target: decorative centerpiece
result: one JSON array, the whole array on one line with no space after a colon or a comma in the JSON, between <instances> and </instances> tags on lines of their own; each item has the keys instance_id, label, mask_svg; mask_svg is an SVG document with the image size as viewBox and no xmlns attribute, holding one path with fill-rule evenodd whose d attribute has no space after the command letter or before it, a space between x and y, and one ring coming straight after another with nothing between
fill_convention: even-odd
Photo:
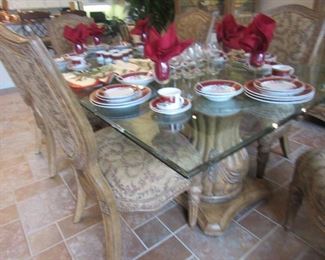
<instances>
[{"instance_id":1,"label":"decorative centerpiece","mask_svg":"<svg viewBox=\"0 0 325 260\"><path fill-rule=\"evenodd\" d=\"M104 32L104 28L100 28L96 23L92 23L91 25L90 23L89 30L89 35L93 37L93 41L95 45L97 45L101 44L101 36L102 36Z\"/></svg>"},{"instance_id":2,"label":"decorative centerpiece","mask_svg":"<svg viewBox=\"0 0 325 260\"><path fill-rule=\"evenodd\" d=\"M271 18L263 14L257 14L253 20L247 27L237 24L234 17L231 15L226 15L221 22L217 24L216 28L217 38L223 47L226 52L232 49L240 50L241 49L250 54L249 60L249 64L254 67L261 67L264 63L265 54L273 37L273 33L276 26L276 22Z\"/></svg>"},{"instance_id":3,"label":"decorative centerpiece","mask_svg":"<svg viewBox=\"0 0 325 260\"><path fill-rule=\"evenodd\" d=\"M80 23L75 27L73 28L69 26L65 26L64 29L64 37L74 45L74 49L77 54L81 54L86 50L85 45L90 33L88 26L82 23Z\"/></svg>"},{"instance_id":4,"label":"decorative centerpiece","mask_svg":"<svg viewBox=\"0 0 325 260\"><path fill-rule=\"evenodd\" d=\"M145 55L146 57L151 59L154 63L154 73L156 81L161 84L165 84L169 82L170 76L170 69L168 61L173 57L180 54L193 43L191 40L181 41L178 38L176 32L175 24L170 24L165 32L161 34L153 27L149 28L147 38L144 49Z\"/></svg>"}]
</instances>

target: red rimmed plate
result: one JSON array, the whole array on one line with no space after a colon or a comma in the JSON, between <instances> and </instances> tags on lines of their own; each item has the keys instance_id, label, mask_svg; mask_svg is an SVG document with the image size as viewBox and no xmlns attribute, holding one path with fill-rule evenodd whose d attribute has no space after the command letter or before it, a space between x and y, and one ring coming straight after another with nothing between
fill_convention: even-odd
<instances>
[{"instance_id":1,"label":"red rimmed plate","mask_svg":"<svg viewBox=\"0 0 325 260\"><path fill-rule=\"evenodd\" d=\"M242 85L237 82L229 80L208 80L206 81L200 82L196 84L195 89L198 92L205 95L214 96L219 96L232 95L236 93L241 92L243 91Z\"/></svg>"},{"instance_id":2,"label":"red rimmed plate","mask_svg":"<svg viewBox=\"0 0 325 260\"><path fill-rule=\"evenodd\" d=\"M90 102L95 105L100 107L116 109L119 108L126 108L142 104L143 103L150 99L151 95L151 89L147 87L139 87L139 93L137 96L130 100L124 101L126 100L122 100L119 102L112 102L108 100L99 98L96 94L97 90L91 93L89 97Z\"/></svg>"},{"instance_id":3,"label":"red rimmed plate","mask_svg":"<svg viewBox=\"0 0 325 260\"><path fill-rule=\"evenodd\" d=\"M304 87L304 83L296 79L280 77L265 77L267 78L262 78L254 81L254 83L255 87L263 91L263 90L271 92L279 92L292 93L290 92L298 93L299 91L303 91Z\"/></svg>"},{"instance_id":4,"label":"red rimmed plate","mask_svg":"<svg viewBox=\"0 0 325 260\"><path fill-rule=\"evenodd\" d=\"M116 76L116 78L119 82L127 84L132 84L145 85L145 86L152 82L154 79L153 74L150 72L131 72L133 73L128 73L121 75Z\"/></svg>"},{"instance_id":5,"label":"red rimmed plate","mask_svg":"<svg viewBox=\"0 0 325 260\"><path fill-rule=\"evenodd\" d=\"M279 95L276 93L266 93L262 91L254 85L254 81L252 80L253 81L249 81L244 84L245 93L248 93L250 97L251 96L257 97L257 98L269 100L286 102L287 101L297 101L307 99L314 96L315 92L315 88L311 85L307 84L304 84L304 88L301 92L290 95L291 94L287 94L283 96Z\"/></svg>"},{"instance_id":6,"label":"red rimmed plate","mask_svg":"<svg viewBox=\"0 0 325 260\"><path fill-rule=\"evenodd\" d=\"M111 101L127 100L131 99L135 96L140 93L138 93L141 89L140 87L136 85L124 84L113 84L101 88L96 91L96 96L101 99Z\"/></svg>"}]
</instances>

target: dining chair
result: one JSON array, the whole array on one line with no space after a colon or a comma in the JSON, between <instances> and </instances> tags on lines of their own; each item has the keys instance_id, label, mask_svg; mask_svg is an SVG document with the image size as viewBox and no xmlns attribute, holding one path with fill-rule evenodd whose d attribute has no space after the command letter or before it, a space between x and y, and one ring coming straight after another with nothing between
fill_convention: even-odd
<instances>
[{"instance_id":1,"label":"dining chair","mask_svg":"<svg viewBox=\"0 0 325 260\"><path fill-rule=\"evenodd\" d=\"M273 18L276 22L276 28L273 39L270 45L269 51L277 56L277 60L285 64L311 64L316 60L325 34L325 20L319 12L300 5L286 5L265 11L265 13Z\"/></svg>"},{"instance_id":2,"label":"dining chair","mask_svg":"<svg viewBox=\"0 0 325 260\"><path fill-rule=\"evenodd\" d=\"M271 43L269 49L270 53L277 55L277 60L285 64L312 64L317 62L317 58L325 33L325 21L321 14L316 11L300 5L285 5L264 12L276 21L276 29ZM269 156L272 144L277 139L279 139L282 150L285 157L288 157L289 153L288 133L290 128L290 123L287 123L270 134L265 137L258 140L258 153L257 176L261 178L263 177L266 166Z\"/></svg>"},{"instance_id":3,"label":"dining chair","mask_svg":"<svg viewBox=\"0 0 325 260\"><path fill-rule=\"evenodd\" d=\"M48 21L47 26L48 26L49 36L51 40L53 48L55 51L57 55L62 55L70 52L74 49L73 48L72 44L65 39L63 35L64 31L64 27L67 25L68 26L74 27L78 25L79 23L90 24L94 22L92 18L79 16L75 14L64 14L62 15L54 18Z\"/></svg>"},{"instance_id":4,"label":"dining chair","mask_svg":"<svg viewBox=\"0 0 325 260\"><path fill-rule=\"evenodd\" d=\"M179 37L183 40L187 39L191 39L194 41L204 43L206 42L209 33L210 23L212 18L211 14L208 13L197 8L191 8L180 14L175 17L176 30Z\"/></svg>"},{"instance_id":5,"label":"dining chair","mask_svg":"<svg viewBox=\"0 0 325 260\"><path fill-rule=\"evenodd\" d=\"M289 230L292 226L295 218L304 198L305 198L310 207L310 213L316 225L325 233L325 148L322 149L307 151L297 159L293 179L290 185L288 205L285 222L285 228Z\"/></svg>"},{"instance_id":6,"label":"dining chair","mask_svg":"<svg viewBox=\"0 0 325 260\"><path fill-rule=\"evenodd\" d=\"M33 11L31 12L18 12L18 14L20 18L23 34L26 36L36 35L42 39L45 44L45 45L49 47L51 42L50 41L48 34L48 30L47 28L46 21L50 19L50 14L49 12L37 11Z\"/></svg>"},{"instance_id":7,"label":"dining chair","mask_svg":"<svg viewBox=\"0 0 325 260\"><path fill-rule=\"evenodd\" d=\"M69 160L77 181L78 190L75 217L75 223L81 219L86 200L85 188L90 184L95 191L103 220L106 242L106 259L121 259L121 235L119 211L127 212L140 211L155 211L183 192L188 191L189 195L189 221L191 226L195 225L198 211L197 199L191 195L197 193L191 189L189 180L184 178L112 128L107 128L94 133L76 97L69 88L45 47L39 38L31 38L27 39L15 33L0 25L0 56L4 61L5 66L16 84L23 84L30 97L31 103L40 113L44 123L51 131L56 142L62 149Z\"/></svg>"}]
</instances>

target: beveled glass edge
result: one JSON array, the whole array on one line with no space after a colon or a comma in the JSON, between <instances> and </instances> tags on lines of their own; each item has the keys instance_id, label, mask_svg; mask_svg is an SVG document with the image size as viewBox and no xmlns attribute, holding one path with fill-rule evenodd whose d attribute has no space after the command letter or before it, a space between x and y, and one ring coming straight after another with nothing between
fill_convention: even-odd
<instances>
[{"instance_id":1,"label":"beveled glass edge","mask_svg":"<svg viewBox=\"0 0 325 260\"><path fill-rule=\"evenodd\" d=\"M206 170L228 156L246 147L252 143L272 132L278 129L271 125L258 133L244 140L239 144L233 147L226 150L215 157L190 170L185 170L169 159L160 155L153 149L148 145L138 139L133 135L119 125L112 121L108 119L100 113L98 113L96 107L89 102L88 97L85 97L80 100L81 105L106 122L115 129L132 141L154 156L154 157L186 178L190 178ZM279 127L283 125L294 118L304 113L301 110L302 103L297 108L295 112L287 117L277 122L273 122ZM316 105L325 101L325 97L323 96L317 100L313 100L312 104L307 108L307 110L311 108Z\"/></svg>"}]
</instances>

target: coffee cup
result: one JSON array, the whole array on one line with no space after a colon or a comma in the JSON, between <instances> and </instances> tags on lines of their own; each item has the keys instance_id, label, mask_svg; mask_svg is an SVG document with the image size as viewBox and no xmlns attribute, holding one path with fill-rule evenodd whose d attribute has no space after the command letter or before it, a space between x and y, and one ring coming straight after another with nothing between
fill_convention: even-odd
<instances>
[{"instance_id":1,"label":"coffee cup","mask_svg":"<svg viewBox=\"0 0 325 260\"><path fill-rule=\"evenodd\" d=\"M162 88L158 90L158 94L160 97L160 101L161 101L158 106L161 109L176 109L180 108L183 104L184 103L184 99L185 98L181 97L181 90L177 88L165 87L167 88Z\"/></svg>"},{"instance_id":2,"label":"coffee cup","mask_svg":"<svg viewBox=\"0 0 325 260\"><path fill-rule=\"evenodd\" d=\"M292 75L294 72L294 68L288 65L281 64L277 64L272 66L272 75L277 76L283 77Z\"/></svg>"}]
</instances>

